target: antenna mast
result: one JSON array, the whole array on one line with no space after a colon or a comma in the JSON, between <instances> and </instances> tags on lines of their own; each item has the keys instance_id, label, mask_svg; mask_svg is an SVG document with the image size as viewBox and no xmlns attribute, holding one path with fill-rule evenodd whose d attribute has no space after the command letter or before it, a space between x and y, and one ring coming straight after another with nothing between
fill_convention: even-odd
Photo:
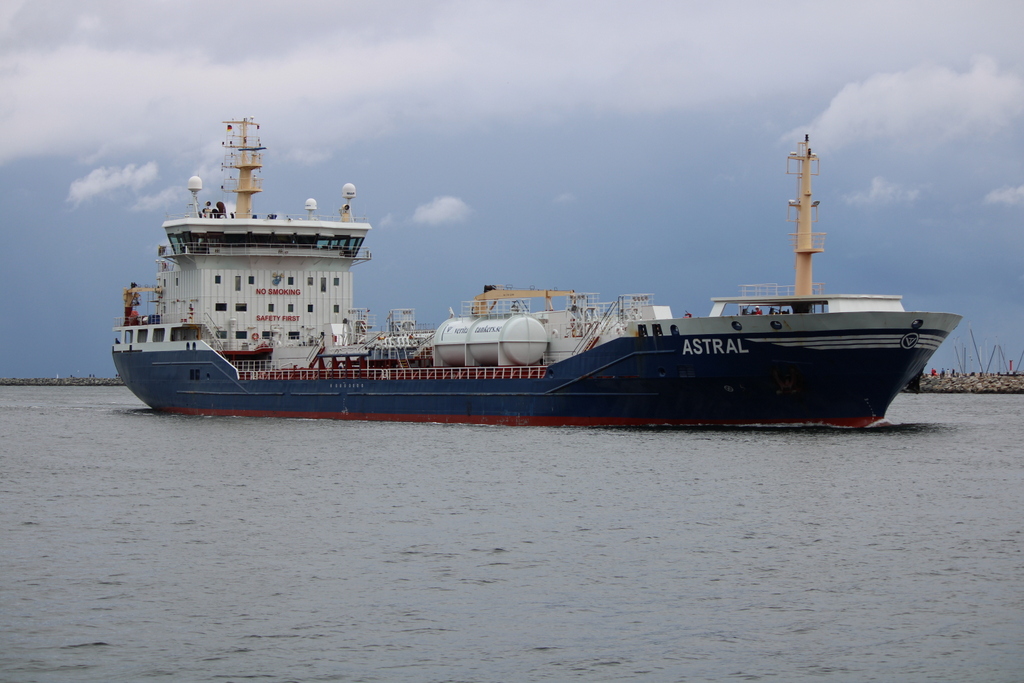
<instances>
[{"instance_id":1,"label":"antenna mast","mask_svg":"<svg viewBox=\"0 0 1024 683\"><path fill-rule=\"evenodd\" d=\"M262 167L262 151L266 148L260 145L259 136L249 130L253 126L257 132L260 127L250 117L235 121L224 121L227 126L227 138L223 144L226 151L223 169L237 169L238 178L228 177L222 190L237 193L235 218L251 218L252 208L252 195L262 191L262 178L252 175Z\"/></svg>"},{"instance_id":2,"label":"antenna mast","mask_svg":"<svg viewBox=\"0 0 1024 683\"><path fill-rule=\"evenodd\" d=\"M817 222L817 201L812 201L811 176L819 174L818 157L809 148L809 136L805 134L805 140L798 143L798 151L790 154L787 160L787 174L798 175L798 198L789 202L789 215L786 220L797 223L797 233L790 233L795 254L795 296L809 296L815 293L812 272L812 265L811 261L813 254L823 252L825 233L812 233L812 223ZM796 216L792 218L792 210L796 211Z\"/></svg>"}]
</instances>

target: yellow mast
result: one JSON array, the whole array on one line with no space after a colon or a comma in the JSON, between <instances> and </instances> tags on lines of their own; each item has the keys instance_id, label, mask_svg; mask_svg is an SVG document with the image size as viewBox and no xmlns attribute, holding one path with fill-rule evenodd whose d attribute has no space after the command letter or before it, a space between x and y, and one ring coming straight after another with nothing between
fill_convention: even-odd
<instances>
[{"instance_id":1,"label":"yellow mast","mask_svg":"<svg viewBox=\"0 0 1024 683\"><path fill-rule=\"evenodd\" d=\"M224 144L226 151L223 169L233 168L238 171L238 178L227 178L223 189L237 194L235 218L251 218L252 210L252 195L262 191L262 179L254 176L253 173L262 167L262 151L266 148L260 145L259 136L249 130L253 125L257 131L260 127L250 118L233 121L224 121L227 126L227 138Z\"/></svg>"},{"instance_id":2,"label":"yellow mast","mask_svg":"<svg viewBox=\"0 0 1024 683\"><path fill-rule=\"evenodd\" d=\"M788 217L789 222L797 222L797 233L790 233L795 253L795 296L808 296L814 294L814 287L811 261L813 254L823 252L825 233L812 233L812 223L817 221L816 209L818 202L812 201L811 176L818 175L818 157L809 148L809 136L805 136L805 140L798 144L798 151L790 154L787 160L787 174L798 174L798 199L790 200L789 208L796 210L796 218Z\"/></svg>"}]
</instances>

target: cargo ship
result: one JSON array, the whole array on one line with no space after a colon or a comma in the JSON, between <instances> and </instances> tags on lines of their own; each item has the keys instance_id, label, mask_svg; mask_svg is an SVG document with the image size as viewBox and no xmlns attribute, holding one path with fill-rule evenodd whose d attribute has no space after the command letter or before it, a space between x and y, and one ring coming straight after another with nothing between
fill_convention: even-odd
<instances>
[{"instance_id":1,"label":"cargo ship","mask_svg":"<svg viewBox=\"0 0 1024 683\"><path fill-rule=\"evenodd\" d=\"M114 366L127 387L153 410L185 414L551 426L821 425L863 427L882 422L893 398L915 377L961 318L953 313L905 311L900 296L827 294L812 278L811 258L824 250L824 233L812 232L818 205L811 194L811 178L818 173L818 158L806 137L789 156L787 171L797 177L798 197L788 202L796 267L795 285L744 285L738 296L714 298L708 316L677 315L647 294L622 295L606 302L594 293L487 285L436 326L420 324L414 309L392 308L380 324L367 308L354 307L353 267L372 260L365 244L371 225L353 214L354 185L343 185L338 210L322 216L314 198L293 215L253 213L253 199L262 189L263 147L255 120L245 118L226 122L224 200L201 203L202 179L194 175L187 183L192 198L184 212L163 222L167 243L158 248L155 283L123 288L123 307L115 321Z\"/></svg>"}]
</instances>

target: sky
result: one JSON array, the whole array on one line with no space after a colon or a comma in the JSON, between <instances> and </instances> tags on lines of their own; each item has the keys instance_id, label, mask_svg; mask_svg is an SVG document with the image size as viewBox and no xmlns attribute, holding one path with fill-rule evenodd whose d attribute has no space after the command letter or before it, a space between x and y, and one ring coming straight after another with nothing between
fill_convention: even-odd
<instances>
[{"instance_id":1,"label":"sky","mask_svg":"<svg viewBox=\"0 0 1024 683\"><path fill-rule=\"evenodd\" d=\"M201 200L220 200L223 121L252 116L262 127L264 192L255 197L255 213L301 214L306 198L316 198L322 213L336 212L348 181L358 188L352 210L373 225L366 243L374 259L355 267L355 303L384 319L391 308L415 308L420 323L439 323L489 283L595 292L608 302L622 294L649 293L676 313L707 314L712 296L737 296L741 284L794 281L786 203L796 195L796 177L786 175L786 156L806 134L821 164L814 186L826 251L814 258L814 279L832 293L902 294L907 310L956 312L965 319L932 360L934 367L956 368L964 351L975 369L1020 363L1024 341L1024 2L987 0L662 2L427 0L306 0L217 3L182 0L6 1L0 5L0 193L1 377L114 376L110 349L123 286L153 282L164 217L185 211L189 176L204 178Z\"/></svg>"}]
</instances>

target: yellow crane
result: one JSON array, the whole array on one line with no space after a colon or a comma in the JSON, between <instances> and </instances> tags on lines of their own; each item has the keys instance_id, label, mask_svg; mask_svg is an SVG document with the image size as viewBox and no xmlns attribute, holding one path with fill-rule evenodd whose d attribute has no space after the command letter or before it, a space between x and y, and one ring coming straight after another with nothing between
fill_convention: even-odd
<instances>
[{"instance_id":1,"label":"yellow crane","mask_svg":"<svg viewBox=\"0 0 1024 683\"><path fill-rule=\"evenodd\" d=\"M496 301L508 299L534 298L545 297L545 310L554 311L551 300L553 296L565 296L575 294L574 290L507 289L500 286L488 285L481 294L475 295L474 300L473 311L474 315L483 315L493 307ZM491 302L489 306L486 302Z\"/></svg>"}]
</instances>

